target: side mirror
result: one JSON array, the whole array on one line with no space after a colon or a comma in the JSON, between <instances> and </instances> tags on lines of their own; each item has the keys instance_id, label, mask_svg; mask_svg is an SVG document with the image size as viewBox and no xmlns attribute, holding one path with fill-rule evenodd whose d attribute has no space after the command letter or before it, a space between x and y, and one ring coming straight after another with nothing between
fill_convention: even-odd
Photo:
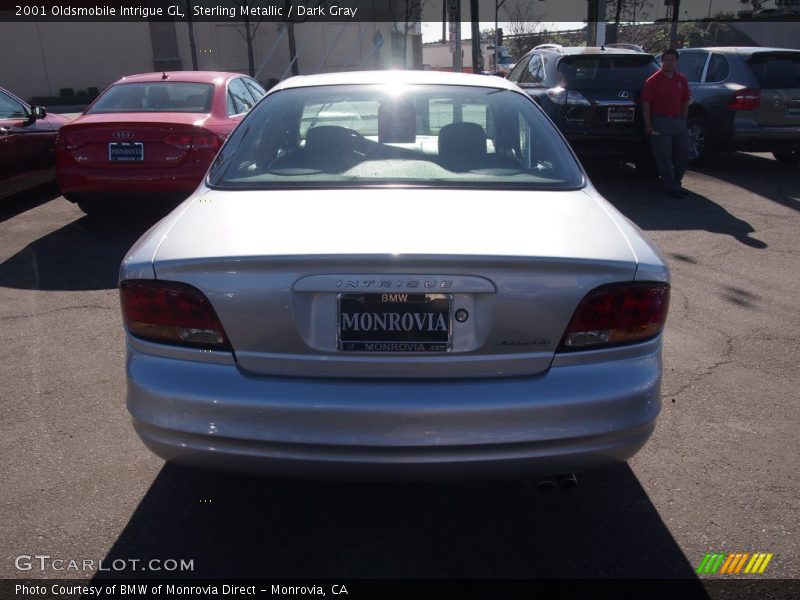
<instances>
[{"instance_id":1,"label":"side mirror","mask_svg":"<svg viewBox=\"0 0 800 600\"><path fill-rule=\"evenodd\" d=\"M46 108L42 106L31 106L31 120L33 121L45 118L47 114Z\"/></svg>"}]
</instances>

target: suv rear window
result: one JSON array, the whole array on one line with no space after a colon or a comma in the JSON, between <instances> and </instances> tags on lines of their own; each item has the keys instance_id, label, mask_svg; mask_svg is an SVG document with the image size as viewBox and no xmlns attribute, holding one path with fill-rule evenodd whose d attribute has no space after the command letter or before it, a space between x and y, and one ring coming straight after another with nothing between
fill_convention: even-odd
<instances>
[{"instance_id":1,"label":"suv rear window","mask_svg":"<svg viewBox=\"0 0 800 600\"><path fill-rule=\"evenodd\" d=\"M206 113L210 111L214 88L214 84L181 82L148 82L146 83L135 83L117 84L108 89L88 110L87 114L130 112L175 112Z\"/></svg>"},{"instance_id":2,"label":"suv rear window","mask_svg":"<svg viewBox=\"0 0 800 600\"><path fill-rule=\"evenodd\" d=\"M754 53L748 62L762 89L793 88L800 88L800 53Z\"/></svg>"},{"instance_id":3,"label":"suv rear window","mask_svg":"<svg viewBox=\"0 0 800 600\"><path fill-rule=\"evenodd\" d=\"M652 55L642 55L619 55L613 56L587 55L569 56L562 59L558 65L558 71L563 80L560 84L567 86L572 89L597 89L611 87L629 88L642 87L646 79L657 71L658 67Z\"/></svg>"}]
</instances>

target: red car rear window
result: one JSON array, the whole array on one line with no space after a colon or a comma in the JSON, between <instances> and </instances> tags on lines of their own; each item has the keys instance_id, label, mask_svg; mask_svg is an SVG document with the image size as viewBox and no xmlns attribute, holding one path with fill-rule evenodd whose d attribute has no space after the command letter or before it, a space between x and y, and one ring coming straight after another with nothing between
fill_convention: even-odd
<instances>
[{"instance_id":1,"label":"red car rear window","mask_svg":"<svg viewBox=\"0 0 800 600\"><path fill-rule=\"evenodd\" d=\"M108 89L88 110L87 114L130 112L173 112L206 113L210 111L213 97L214 85L205 83L177 82L119 83Z\"/></svg>"}]
</instances>

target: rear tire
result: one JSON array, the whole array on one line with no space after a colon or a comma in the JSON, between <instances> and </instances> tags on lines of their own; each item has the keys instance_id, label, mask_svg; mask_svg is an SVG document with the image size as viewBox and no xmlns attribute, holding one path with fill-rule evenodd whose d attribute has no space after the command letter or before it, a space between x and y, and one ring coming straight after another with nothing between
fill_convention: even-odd
<instances>
[{"instance_id":1,"label":"rear tire","mask_svg":"<svg viewBox=\"0 0 800 600\"><path fill-rule=\"evenodd\" d=\"M710 129L707 122L704 118L697 116L692 116L687 121L687 128L689 136L689 160L690 164L704 164L709 157L711 148L710 143Z\"/></svg>"},{"instance_id":2,"label":"rear tire","mask_svg":"<svg viewBox=\"0 0 800 600\"><path fill-rule=\"evenodd\" d=\"M778 162L785 165L795 165L800 164L800 149L795 149L791 150L785 150L777 151L773 152L773 155Z\"/></svg>"}]
</instances>

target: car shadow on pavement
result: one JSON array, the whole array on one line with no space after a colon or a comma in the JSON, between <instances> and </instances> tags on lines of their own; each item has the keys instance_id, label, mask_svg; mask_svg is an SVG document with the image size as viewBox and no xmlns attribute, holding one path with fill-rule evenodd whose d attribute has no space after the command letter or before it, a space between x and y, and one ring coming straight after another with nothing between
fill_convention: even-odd
<instances>
[{"instance_id":1,"label":"car shadow on pavement","mask_svg":"<svg viewBox=\"0 0 800 600\"><path fill-rule=\"evenodd\" d=\"M54 182L53 183L45 184L34 189L18 193L0 200L0 223L10 219L26 211L30 210L57 198L62 194Z\"/></svg>"},{"instance_id":2,"label":"car shadow on pavement","mask_svg":"<svg viewBox=\"0 0 800 600\"><path fill-rule=\"evenodd\" d=\"M261 578L649 578L680 578L701 583L628 465L579 475L580 486L570 490L538 491L531 482L509 481L426 483L351 483L283 480L201 471L166 463L102 563L111 565L115 559L193 559L193 572L157 573L156 577ZM131 569L97 574L99 578L154 576Z\"/></svg>"},{"instance_id":3,"label":"car shadow on pavement","mask_svg":"<svg viewBox=\"0 0 800 600\"><path fill-rule=\"evenodd\" d=\"M692 170L736 186L781 205L796 211L800 211L800 166L780 164L770 156L736 152L727 153L703 166Z\"/></svg>"},{"instance_id":4,"label":"car shadow on pavement","mask_svg":"<svg viewBox=\"0 0 800 600\"><path fill-rule=\"evenodd\" d=\"M133 215L126 215L115 218L84 216L31 243L0 264L0 287L54 291L71 291L109 289L115 288L118 283L118 271L125 254L137 239L164 215L168 209Z\"/></svg>"},{"instance_id":5,"label":"car shadow on pavement","mask_svg":"<svg viewBox=\"0 0 800 600\"><path fill-rule=\"evenodd\" d=\"M601 194L621 212L644 230L699 230L728 235L745 245L757 249L767 248L767 244L750 235L756 230L748 223L731 214L724 208L703 195L692 193L680 198L671 197L660 190L658 180L639 177L624 165L612 165L600 163L584 163L592 182Z\"/></svg>"}]
</instances>

